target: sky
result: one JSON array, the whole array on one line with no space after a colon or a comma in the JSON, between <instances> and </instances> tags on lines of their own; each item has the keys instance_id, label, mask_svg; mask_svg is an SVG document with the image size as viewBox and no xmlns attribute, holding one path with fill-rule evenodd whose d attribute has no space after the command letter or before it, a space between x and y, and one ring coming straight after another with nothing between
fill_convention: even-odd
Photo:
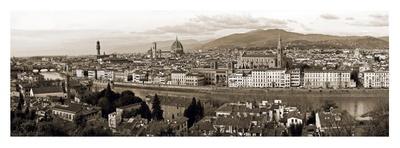
<instances>
[{"instance_id":1,"label":"sky","mask_svg":"<svg viewBox=\"0 0 400 148\"><path fill-rule=\"evenodd\" d=\"M388 36L389 32L388 12L380 12L350 11L344 12L340 11L332 12L298 11L239 11L235 12L213 11L13 11L11 15L11 56L22 56L41 53L45 54L50 53L70 54L70 52L63 53L67 47L69 51L82 51L92 46L92 41L98 39L107 40L115 43L110 43L108 48L126 48L130 46L135 49L136 45L149 44L153 41L173 40L177 36L181 39L192 39L200 41L215 39L229 34L246 32L257 29L283 29L290 31L307 34L312 33L348 36ZM81 45L87 43L84 41L91 41L86 45Z\"/></svg>"}]
</instances>

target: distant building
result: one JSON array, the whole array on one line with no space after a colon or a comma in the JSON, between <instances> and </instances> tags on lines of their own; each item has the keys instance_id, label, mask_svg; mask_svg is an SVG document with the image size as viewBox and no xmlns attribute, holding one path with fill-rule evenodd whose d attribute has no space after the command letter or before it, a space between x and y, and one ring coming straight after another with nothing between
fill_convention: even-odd
<instances>
[{"instance_id":1,"label":"distant building","mask_svg":"<svg viewBox=\"0 0 400 148\"><path fill-rule=\"evenodd\" d=\"M229 69L225 68L218 68L218 66L214 66L214 68L194 68L190 70L192 71L204 75L205 81L206 84L221 85L225 86L227 85L228 77L232 72ZM213 61L212 65L216 65L218 63L214 62Z\"/></svg>"},{"instance_id":2,"label":"distant building","mask_svg":"<svg viewBox=\"0 0 400 148\"><path fill-rule=\"evenodd\" d=\"M304 73L304 87L309 88L344 88L355 87L355 83L354 81L350 79L350 71L329 70L305 70Z\"/></svg>"},{"instance_id":3,"label":"distant building","mask_svg":"<svg viewBox=\"0 0 400 148\"><path fill-rule=\"evenodd\" d=\"M231 74L229 78L228 79L228 86L231 87L247 87L268 88L287 88L291 86L290 79L291 81L290 73L287 73L285 69L275 68L271 68L269 69L259 69L251 71L251 73L247 75L245 74L235 73L237 74Z\"/></svg>"},{"instance_id":4,"label":"distant building","mask_svg":"<svg viewBox=\"0 0 400 148\"><path fill-rule=\"evenodd\" d=\"M251 74L239 73L234 73L230 75L228 79L228 87L252 87L252 79Z\"/></svg>"},{"instance_id":5,"label":"distant building","mask_svg":"<svg viewBox=\"0 0 400 148\"><path fill-rule=\"evenodd\" d=\"M248 69L267 68L284 68L285 66L284 56L283 51L281 45L281 39L279 35L278 45L277 46L276 55L271 54L273 53L261 52L256 52L252 53L248 52L244 52L240 57L237 67L240 69Z\"/></svg>"},{"instance_id":6,"label":"distant building","mask_svg":"<svg viewBox=\"0 0 400 148\"><path fill-rule=\"evenodd\" d=\"M377 72L371 71L366 71L363 73L364 77L363 78L364 82L363 86L366 88L388 88L389 86L389 72L387 71L381 71Z\"/></svg>"},{"instance_id":7,"label":"distant building","mask_svg":"<svg viewBox=\"0 0 400 148\"><path fill-rule=\"evenodd\" d=\"M275 56L271 54L261 53L250 53L244 52L241 56L238 65L240 69L244 69L263 68L275 68L276 66L276 58Z\"/></svg>"},{"instance_id":8,"label":"distant building","mask_svg":"<svg viewBox=\"0 0 400 148\"><path fill-rule=\"evenodd\" d=\"M110 56L108 55L106 55L104 51L102 56L101 53L100 55L101 51L100 41L97 41L96 43L97 57L98 60L103 61L101 60Z\"/></svg>"},{"instance_id":9,"label":"distant building","mask_svg":"<svg viewBox=\"0 0 400 148\"><path fill-rule=\"evenodd\" d=\"M135 71L132 75L132 81L136 83L145 83L143 82L148 80L148 78L147 73L139 71Z\"/></svg>"},{"instance_id":10,"label":"distant building","mask_svg":"<svg viewBox=\"0 0 400 148\"><path fill-rule=\"evenodd\" d=\"M181 71L173 71L171 74L171 84L174 85L180 85L195 86L199 86L204 85L205 80L204 76L198 73L188 73Z\"/></svg>"},{"instance_id":11,"label":"distant building","mask_svg":"<svg viewBox=\"0 0 400 148\"><path fill-rule=\"evenodd\" d=\"M285 72L287 71L284 69L276 68L278 69L267 69L253 70L251 73L253 83L252 81L253 88L254 87L258 87L262 88L266 87L275 88L285 88L290 87L290 74Z\"/></svg>"},{"instance_id":12,"label":"distant building","mask_svg":"<svg viewBox=\"0 0 400 148\"><path fill-rule=\"evenodd\" d=\"M301 86L301 72L299 68L295 68L297 69L293 69L289 70L290 76L290 87L297 87Z\"/></svg>"},{"instance_id":13,"label":"distant building","mask_svg":"<svg viewBox=\"0 0 400 148\"><path fill-rule=\"evenodd\" d=\"M184 54L184 50L182 49L184 49L182 44L178 39L178 37L176 37L176 39L171 46L171 51L173 55L179 57L183 55Z\"/></svg>"}]
</instances>

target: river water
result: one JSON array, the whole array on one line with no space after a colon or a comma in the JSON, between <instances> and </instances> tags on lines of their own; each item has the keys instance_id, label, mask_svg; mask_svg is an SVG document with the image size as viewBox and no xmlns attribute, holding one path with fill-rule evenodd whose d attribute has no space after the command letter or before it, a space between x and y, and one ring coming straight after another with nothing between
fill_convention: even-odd
<instances>
[{"instance_id":1,"label":"river water","mask_svg":"<svg viewBox=\"0 0 400 148\"><path fill-rule=\"evenodd\" d=\"M290 105L302 106L311 107L314 109L320 107L328 100L335 102L338 107L342 110L346 110L349 114L355 117L358 117L362 115L375 109L379 105L388 104L389 100L388 91L383 91L382 94L384 95L372 95L359 93L353 97L353 95L345 96L338 96L337 94L323 95L309 95L297 94L292 92L292 94L272 93L252 93L230 92L218 92L218 93L206 91L204 92L200 91L182 91L160 90L153 90L138 88L114 87L113 90L120 92L126 90L130 90L134 92L138 97L144 98L149 95L153 95L156 94L164 96L181 97L190 99L194 97L201 99L222 100L226 102L245 101L256 101L267 100L271 101L275 99L279 99L286 103Z\"/></svg>"}]
</instances>

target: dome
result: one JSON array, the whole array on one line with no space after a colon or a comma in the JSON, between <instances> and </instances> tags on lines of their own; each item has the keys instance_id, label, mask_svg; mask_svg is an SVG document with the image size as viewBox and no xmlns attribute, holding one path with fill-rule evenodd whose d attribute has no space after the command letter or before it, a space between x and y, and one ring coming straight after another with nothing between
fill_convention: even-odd
<instances>
[{"instance_id":1,"label":"dome","mask_svg":"<svg viewBox=\"0 0 400 148\"><path fill-rule=\"evenodd\" d=\"M183 54L183 48L182 43L177 39L179 38L176 38L176 42L175 40L171 46L171 51L176 54Z\"/></svg>"}]
</instances>

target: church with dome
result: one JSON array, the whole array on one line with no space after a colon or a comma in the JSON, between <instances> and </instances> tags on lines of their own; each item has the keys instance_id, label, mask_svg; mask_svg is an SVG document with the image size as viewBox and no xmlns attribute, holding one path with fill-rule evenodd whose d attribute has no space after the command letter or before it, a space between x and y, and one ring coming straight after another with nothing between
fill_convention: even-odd
<instances>
[{"instance_id":1,"label":"church with dome","mask_svg":"<svg viewBox=\"0 0 400 148\"><path fill-rule=\"evenodd\" d=\"M182 44L178 39L178 37L176 37L176 39L171 46L171 51L174 56L179 57L183 55L184 53Z\"/></svg>"},{"instance_id":2,"label":"church with dome","mask_svg":"<svg viewBox=\"0 0 400 148\"><path fill-rule=\"evenodd\" d=\"M147 57L152 59L169 58L173 58L180 57L184 55L184 49L182 44L178 39L178 37L176 37L176 40L172 43L171 48L168 52L168 50L164 50L164 51L160 49L157 49L157 43L155 42L151 43L153 44L151 48L149 49L147 53Z\"/></svg>"}]
</instances>

